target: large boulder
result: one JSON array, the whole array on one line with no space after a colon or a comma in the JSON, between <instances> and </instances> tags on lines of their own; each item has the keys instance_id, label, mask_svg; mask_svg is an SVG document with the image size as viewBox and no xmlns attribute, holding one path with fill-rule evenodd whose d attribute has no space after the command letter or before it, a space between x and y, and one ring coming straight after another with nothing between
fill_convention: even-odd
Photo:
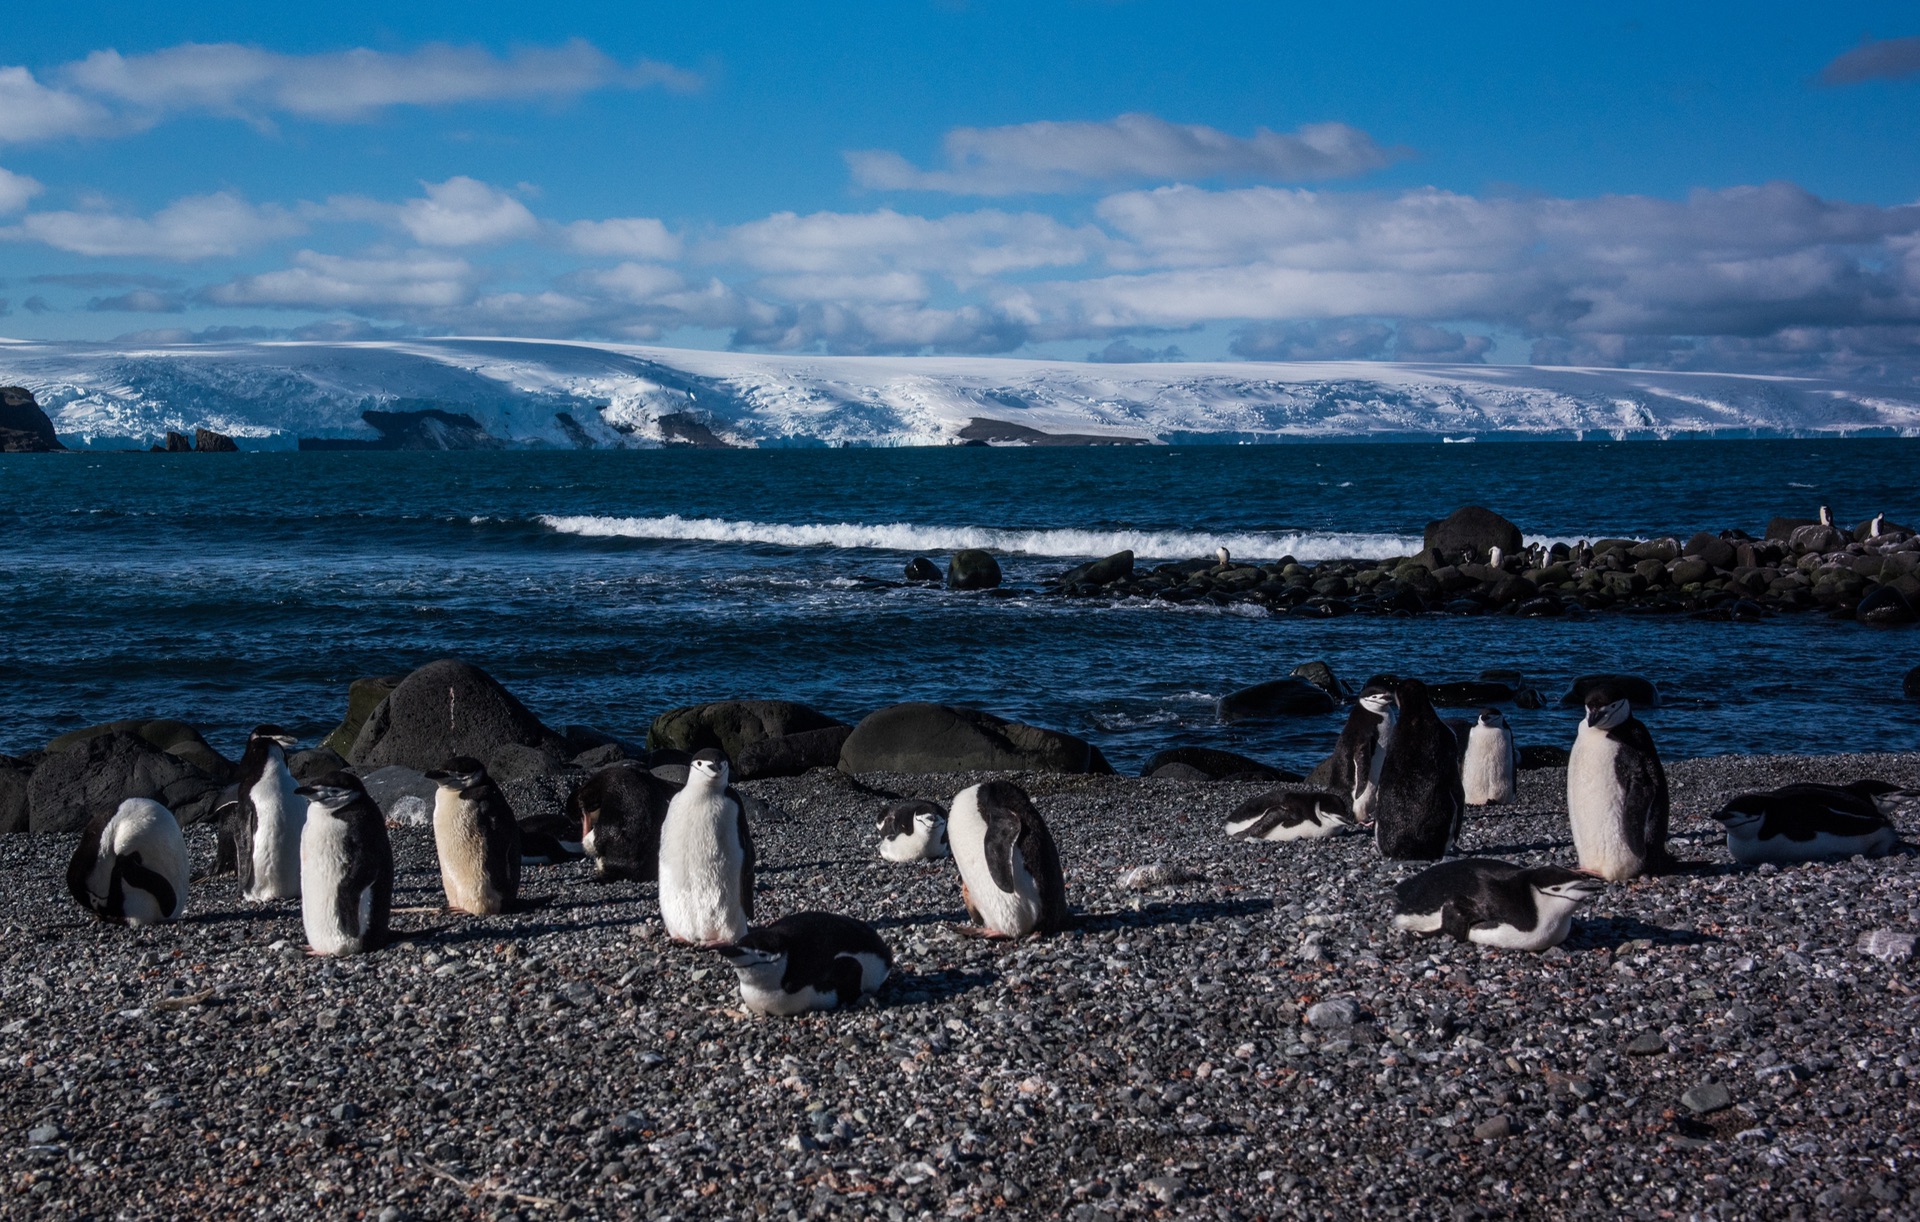
<instances>
[{"instance_id":1,"label":"large boulder","mask_svg":"<svg viewBox=\"0 0 1920 1222\"><path fill-rule=\"evenodd\" d=\"M1325 690L1304 678L1289 677L1238 690L1220 698L1216 710L1220 721L1227 722L1276 717L1326 714L1337 709L1337 700Z\"/></svg>"},{"instance_id":2,"label":"large boulder","mask_svg":"<svg viewBox=\"0 0 1920 1222\"><path fill-rule=\"evenodd\" d=\"M979 549L966 549L956 553L950 560L947 575L947 587L957 590L996 589L1002 583L1002 573L997 561L990 553Z\"/></svg>"},{"instance_id":3,"label":"large boulder","mask_svg":"<svg viewBox=\"0 0 1920 1222\"><path fill-rule=\"evenodd\" d=\"M197 730L187 723L172 719L129 719L83 728L62 734L47 744L46 750L51 753L67 751L91 739L117 732L132 733L154 747L182 759L223 784L231 782L237 770L236 765L211 747Z\"/></svg>"},{"instance_id":4,"label":"large boulder","mask_svg":"<svg viewBox=\"0 0 1920 1222\"><path fill-rule=\"evenodd\" d=\"M1734 544L1703 531L1695 534L1686 544L1681 554L1687 558L1700 561L1716 569L1732 569L1738 560Z\"/></svg>"},{"instance_id":5,"label":"large boulder","mask_svg":"<svg viewBox=\"0 0 1920 1222\"><path fill-rule=\"evenodd\" d=\"M1916 617L1913 607L1898 588L1888 585L1882 585L1873 589L1862 598L1856 609L1856 616L1859 621L1878 626L1897 626L1913 623Z\"/></svg>"},{"instance_id":6,"label":"large boulder","mask_svg":"<svg viewBox=\"0 0 1920 1222\"><path fill-rule=\"evenodd\" d=\"M1424 547L1450 557L1469 550L1477 559L1483 557L1496 545L1510 555L1516 553L1523 545L1523 536L1517 526L1497 513L1479 506L1464 506L1442 520L1428 523L1424 533Z\"/></svg>"},{"instance_id":7,"label":"large boulder","mask_svg":"<svg viewBox=\"0 0 1920 1222\"><path fill-rule=\"evenodd\" d=\"M347 757L356 769L369 770L396 764L421 771L439 769L451 756L471 756L492 767L502 748L512 745L534 748L549 759L552 770L563 766L568 754L564 740L541 723L522 703L482 669L457 659L441 659L412 672L371 712L357 736ZM519 753L512 753L515 773L526 775Z\"/></svg>"},{"instance_id":8,"label":"large boulder","mask_svg":"<svg viewBox=\"0 0 1920 1222\"><path fill-rule=\"evenodd\" d=\"M19 386L0 387L0 453L52 452L63 451L67 448L59 441L49 418L37 404L31 392Z\"/></svg>"},{"instance_id":9,"label":"large boulder","mask_svg":"<svg viewBox=\"0 0 1920 1222\"><path fill-rule=\"evenodd\" d=\"M830 727L761 740L743 747L734 759L733 776L741 780L797 776L817 767L836 767L845 743L854 731L852 725L837 724Z\"/></svg>"},{"instance_id":10,"label":"large boulder","mask_svg":"<svg viewBox=\"0 0 1920 1222\"><path fill-rule=\"evenodd\" d=\"M1142 769L1142 777L1168 777L1176 779L1235 780L1257 780L1272 783L1300 781L1300 774L1267 765L1248 757L1224 750L1195 746L1167 748L1150 757Z\"/></svg>"},{"instance_id":11,"label":"large boulder","mask_svg":"<svg viewBox=\"0 0 1920 1222\"><path fill-rule=\"evenodd\" d=\"M672 709L657 716L648 731L646 743L647 750L672 750L691 753L710 748L722 749L736 766L749 746L771 739L844 726L848 724L800 703L777 700L738 700L714 702Z\"/></svg>"},{"instance_id":12,"label":"large boulder","mask_svg":"<svg viewBox=\"0 0 1920 1222\"><path fill-rule=\"evenodd\" d=\"M1071 569L1056 580L1059 586L1071 586L1076 584L1105 585L1131 577L1135 567L1135 556L1133 551L1125 550Z\"/></svg>"},{"instance_id":13,"label":"large boulder","mask_svg":"<svg viewBox=\"0 0 1920 1222\"><path fill-rule=\"evenodd\" d=\"M1098 749L1078 736L1008 721L982 711L929 703L905 703L881 709L860 722L843 745L837 765L847 773L899 772L917 774L980 771L1028 771L1111 774L1112 769Z\"/></svg>"},{"instance_id":14,"label":"large boulder","mask_svg":"<svg viewBox=\"0 0 1920 1222\"><path fill-rule=\"evenodd\" d=\"M50 752L33 771L28 785L29 827L35 833L70 833L80 830L98 811L111 810L128 798L154 798L171 809L183 825L209 818L222 785L205 772L130 731L114 730L85 738L68 749Z\"/></svg>"},{"instance_id":15,"label":"large boulder","mask_svg":"<svg viewBox=\"0 0 1920 1222\"><path fill-rule=\"evenodd\" d=\"M238 447L231 437L203 427L197 427L194 436L193 448L197 452L238 452Z\"/></svg>"},{"instance_id":16,"label":"large boulder","mask_svg":"<svg viewBox=\"0 0 1920 1222\"><path fill-rule=\"evenodd\" d=\"M0 755L0 836L27 832L29 825L29 804L28 791L32 768L26 761Z\"/></svg>"},{"instance_id":17,"label":"large boulder","mask_svg":"<svg viewBox=\"0 0 1920 1222\"><path fill-rule=\"evenodd\" d=\"M359 732L373 712L406 677L395 675L355 679L349 686L347 710L343 722L325 737L319 745L343 756L350 754Z\"/></svg>"}]
</instances>

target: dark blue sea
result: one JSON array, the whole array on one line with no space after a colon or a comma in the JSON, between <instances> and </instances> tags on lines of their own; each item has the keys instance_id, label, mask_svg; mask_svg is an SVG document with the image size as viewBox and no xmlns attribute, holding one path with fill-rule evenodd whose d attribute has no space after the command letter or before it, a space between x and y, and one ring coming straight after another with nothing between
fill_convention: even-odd
<instances>
[{"instance_id":1,"label":"dark blue sea","mask_svg":"<svg viewBox=\"0 0 1920 1222\"><path fill-rule=\"evenodd\" d=\"M1491 506L1540 540L1679 534L1737 526L1759 535L1771 515L1920 520L1920 441L1867 440L1029 449L0 456L0 751L19 753L73 728L129 716L178 716L236 755L251 724L276 720L311 741L339 721L349 681L457 654L492 671L550 724L584 723L638 739L658 711L699 700L753 697L795 698L847 719L901 699L959 703L1090 737L1126 772L1164 745L1213 744L1302 769L1326 754L1341 717L1223 726L1212 715L1216 697L1321 658L1354 683L1379 670L1454 680L1494 667L1519 669L1552 700L1580 673L1622 669L1655 678L1670 702L1646 718L1668 756L1920 748L1920 716L1900 695L1901 674L1920 660L1920 631L1878 630L1809 613L1748 625L1602 613L1586 621L1441 616L1307 620L1244 608L1055 600L1036 593L1042 580L1082 560L1132 546L1144 562L1205 556L1224 543L1241 559L1379 556L1417 551L1422 525L1467 502ZM944 561L959 546L986 546L1000 555L1014 597L889 586L915 554ZM1554 707L1514 713L1521 743L1570 743L1575 715Z\"/></svg>"}]
</instances>

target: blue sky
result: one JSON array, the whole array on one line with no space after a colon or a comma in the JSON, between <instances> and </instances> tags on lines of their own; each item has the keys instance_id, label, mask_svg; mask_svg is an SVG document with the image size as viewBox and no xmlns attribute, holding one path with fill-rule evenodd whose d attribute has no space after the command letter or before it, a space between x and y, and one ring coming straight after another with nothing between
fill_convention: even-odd
<instances>
[{"instance_id":1,"label":"blue sky","mask_svg":"<svg viewBox=\"0 0 1920 1222\"><path fill-rule=\"evenodd\" d=\"M1794 371L1910 381L1920 360L1920 17L1910 5L1253 5L1145 3L323 6L69 4L12 14L0 72L0 335L98 340L489 333L790 351L1002 353L1086 358L1487 360Z\"/></svg>"}]
</instances>

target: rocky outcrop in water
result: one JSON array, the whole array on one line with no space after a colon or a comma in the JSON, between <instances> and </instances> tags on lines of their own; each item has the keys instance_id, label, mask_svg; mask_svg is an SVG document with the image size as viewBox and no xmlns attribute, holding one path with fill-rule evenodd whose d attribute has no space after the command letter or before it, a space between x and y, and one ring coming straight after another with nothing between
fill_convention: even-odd
<instances>
[{"instance_id":1,"label":"rocky outcrop in water","mask_svg":"<svg viewBox=\"0 0 1920 1222\"><path fill-rule=\"evenodd\" d=\"M0 453L58 452L67 449L58 439L50 419L39 406L31 392L21 386L0 387Z\"/></svg>"}]
</instances>

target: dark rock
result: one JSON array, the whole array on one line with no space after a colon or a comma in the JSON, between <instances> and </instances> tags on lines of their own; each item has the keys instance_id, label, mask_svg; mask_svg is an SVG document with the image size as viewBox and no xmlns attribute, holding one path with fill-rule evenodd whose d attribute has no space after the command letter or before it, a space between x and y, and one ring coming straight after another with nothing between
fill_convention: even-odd
<instances>
[{"instance_id":1,"label":"dark rock","mask_svg":"<svg viewBox=\"0 0 1920 1222\"><path fill-rule=\"evenodd\" d=\"M1527 771L1567 766L1571 754L1567 749L1549 745L1527 745L1519 748L1516 767L1520 770Z\"/></svg>"},{"instance_id":2,"label":"dark rock","mask_svg":"<svg viewBox=\"0 0 1920 1222\"><path fill-rule=\"evenodd\" d=\"M905 703L878 710L860 722L843 745L838 763L840 770L854 774L877 772L934 773L969 771L1037 771L1061 773L1111 773L1111 767L1096 747L1074 735L1007 721L982 711L928 703Z\"/></svg>"},{"instance_id":3,"label":"dark rock","mask_svg":"<svg viewBox=\"0 0 1920 1222\"><path fill-rule=\"evenodd\" d=\"M554 774L566 768L569 763L563 740L558 743L539 747L516 743L499 744L491 750L486 761L490 775L499 783Z\"/></svg>"},{"instance_id":4,"label":"dark rock","mask_svg":"<svg viewBox=\"0 0 1920 1222\"><path fill-rule=\"evenodd\" d=\"M233 780L237 772L236 765L197 737L197 732L194 739L177 743L164 749L169 753L199 768L223 785Z\"/></svg>"},{"instance_id":5,"label":"dark rock","mask_svg":"<svg viewBox=\"0 0 1920 1222\"><path fill-rule=\"evenodd\" d=\"M584 725L568 724L558 729L568 751L575 755L588 751L612 746L621 750L626 758L637 758L646 755L646 749L643 743L634 741Z\"/></svg>"},{"instance_id":6,"label":"dark rock","mask_svg":"<svg viewBox=\"0 0 1920 1222\"><path fill-rule=\"evenodd\" d=\"M205 744L197 730L186 723L171 719L150 719L138 718L112 722L67 732L50 741L45 748L49 753L64 752L90 739L116 732L134 733L155 748L164 751L190 741Z\"/></svg>"},{"instance_id":7,"label":"dark rock","mask_svg":"<svg viewBox=\"0 0 1920 1222\"><path fill-rule=\"evenodd\" d=\"M368 410L361 413L362 419L380 435L377 440L300 437L299 450L374 450L439 451L492 450L505 448L505 442L488 434L483 426L472 416L431 406L427 400L399 399L392 402L392 410Z\"/></svg>"},{"instance_id":8,"label":"dark rock","mask_svg":"<svg viewBox=\"0 0 1920 1222\"><path fill-rule=\"evenodd\" d=\"M1913 623L1916 617L1913 608L1899 589L1887 584L1875 588L1863 597L1856 608L1856 618L1861 622L1879 626L1897 626Z\"/></svg>"},{"instance_id":9,"label":"dark rock","mask_svg":"<svg viewBox=\"0 0 1920 1222\"><path fill-rule=\"evenodd\" d=\"M316 779L330 772L346 768L347 760L332 749L324 745L294 753L287 758L288 769L296 780L303 783Z\"/></svg>"},{"instance_id":10,"label":"dark rock","mask_svg":"<svg viewBox=\"0 0 1920 1222\"><path fill-rule=\"evenodd\" d=\"M58 452L67 449L58 439L50 419L38 405L30 391L18 386L0 387L0 453Z\"/></svg>"},{"instance_id":11,"label":"dark rock","mask_svg":"<svg viewBox=\"0 0 1920 1222\"><path fill-rule=\"evenodd\" d=\"M990 553L979 549L963 549L951 558L946 577L947 587L958 590L993 589L1002 583L1002 573L997 561Z\"/></svg>"},{"instance_id":12,"label":"dark rock","mask_svg":"<svg viewBox=\"0 0 1920 1222\"><path fill-rule=\"evenodd\" d=\"M1057 584L1064 586L1080 583L1100 586L1126 579L1133 574L1135 563L1134 553L1129 549L1072 569L1058 579Z\"/></svg>"},{"instance_id":13,"label":"dark rock","mask_svg":"<svg viewBox=\"0 0 1920 1222\"><path fill-rule=\"evenodd\" d=\"M1351 998L1337 998L1316 1003L1308 1007L1304 1016L1305 1025L1318 1029L1332 1029L1350 1027L1359 1021L1361 1013L1359 1005Z\"/></svg>"},{"instance_id":14,"label":"dark rock","mask_svg":"<svg viewBox=\"0 0 1920 1222\"><path fill-rule=\"evenodd\" d=\"M1260 684L1230 693L1218 700L1216 712L1222 723L1269 717L1315 715L1331 712L1338 706L1336 700L1324 690L1305 679L1291 677Z\"/></svg>"},{"instance_id":15,"label":"dark rock","mask_svg":"<svg viewBox=\"0 0 1920 1222\"><path fill-rule=\"evenodd\" d=\"M1565 613L1566 608L1561 599L1553 595L1544 595L1517 604L1516 613L1521 616L1530 618L1557 617Z\"/></svg>"},{"instance_id":16,"label":"dark rock","mask_svg":"<svg viewBox=\"0 0 1920 1222\"><path fill-rule=\"evenodd\" d=\"M1499 514L1479 506L1467 506L1456 510L1445 519L1427 524L1424 536L1424 548L1453 558L1464 551L1470 551L1475 559L1484 559L1492 547L1500 547L1510 555L1519 551L1525 541L1519 528Z\"/></svg>"},{"instance_id":17,"label":"dark rock","mask_svg":"<svg viewBox=\"0 0 1920 1222\"><path fill-rule=\"evenodd\" d=\"M1520 692L1511 684L1494 681L1478 680L1429 683L1427 687L1431 703L1436 707L1455 708L1477 708L1489 705L1515 702Z\"/></svg>"},{"instance_id":18,"label":"dark rock","mask_svg":"<svg viewBox=\"0 0 1920 1222\"><path fill-rule=\"evenodd\" d=\"M1690 558L1677 561L1669 571L1669 580L1675 587L1704 582L1715 575L1714 567L1704 559Z\"/></svg>"},{"instance_id":19,"label":"dark rock","mask_svg":"<svg viewBox=\"0 0 1920 1222\"><path fill-rule=\"evenodd\" d=\"M836 767L845 743L853 732L853 726L838 723L822 728L762 739L745 746L733 759L733 776L741 780L797 776L817 767Z\"/></svg>"},{"instance_id":20,"label":"dark rock","mask_svg":"<svg viewBox=\"0 0 1920 1222\"><path fill-rule=\"evenodd\" d=\"M1716 569L1728 569L1733 567L1738 560L1734 545L1706 532L1700 532L1693 536L1684 547L1681 554L1685 557L1701 561Z\"/></svg>"},{"instance_id":21,"label":"dark rock","mask_svg":"<svg viewBox=\"0 0 1920 1222\"><path fill-rule=\"evenodd\" d=\"M1149 444L1146 438L1122 436L1075 434L1052 434L1024 425L988 418L974 417L959 432L958 437L966 444L986 445L996 443L1038 446L1135 446Z\"/></svg>"},{"instance_id":22,"label":"dark rock","mask_svg":"<svg viewBox=\"0 0 1920 1222\"><path fill-rule=\"evenodd\" d=\"M1626 1045L1626 1052L1631 1056L1648 1056L1664 1054L1667 1050L1667 1041L1657 1032L1648 1031L1640 1034Z\"/></svg>"},{"instance_id":23,"label":"dark rock","mask_svg":"<svg viewBox=\"0 0 1920 1222\"><path fill-rule=\"evenodd\" d=\"M1825 554L1842 551L1849 540L1834 527L1816 524L1796 528L1789 537L1788 542L1791 549L1798 554L1816 553Z\"/></svg>"},{"instance_id":24,"label":"dark rock","mask_svg":"<svg viewBox=\"0 0 1920 1222\"><path fill-rule=\"evenodd\" d=\"M1562 708L1583 708L1587 691L1603 683L1610 684L1620 691L1636 709L1657 708L1660 704L1659 694L1654 682L1639 676L1623 674L1590 674L1575 679L1569 692L1563 695L1559 703Z\"/></svg>"},{"instance_id":25,"label":"dark rock","mask_svg":"<svg viewBox=\"0 0 1920 1222\"><path fill-rule=\"evenodd\" d=\"M1765 536L1768 541L1789 541L1794 531L1801 527L1819 525L1817 519L1774 517L1769 522Z\"/></svg>"},{"instance_id":26,"label":"dark rock","mask_svg":"<svg viewBox=\"0 0 1920 1222\"><path fill-rule=\"evenodd\" d=\"M620 763L633 758L620 744L610 742L579 752L570 759L570 767L592 771L613 764Z\"/></svg>"},{"instance_id":27,"label":"dark rock","mask_svg":"<svg viewBox=\"0 0 1920 1222\"><path fill-rule=\"evenodd\" d=\"M1158 752L1149 759L1142 770L1142 776L1159 776L1162 768L1179 765L1191 768L1202 774L1200 778L1211 781L1252 774L1272 783L1299 781L1299 774L1269 766L1236 753L1205 747L1187 746L1166 749Z\"/></svg>"},{"instance_id":28,"label":"dark rock","mask_svg":"<svg viewBox=\"0 0 1920 1222\"><path fill-rule=\"evenodd\" d=\"M182 433L170 430L166 432L163 448L165 452L172 453L192 452L192 440Z\"/></svg>"},{"instance_id":29,"label":"dark rock","mask_svg":"<svg viewBox=\"0 0 1920 1222\"><path fill-rule=\"evenodd\" d=\"M1176 781L1194 783L1211 783L1215 778L1205 771L1197 767L1176 761L1168 763L1152 769L1144 774L1151 779Z\"/></svg>"},{"instance_id":30,"label":"dark rock","mask_svg":"<svg viewBox=\"0 0 1920 1222\"><path fill-rule=\"evenodd\" d=\"M471 756L492 767L495 750L508 744L533 747L557 760L566 759L565 741L544 726L522 703L482 669L457 659L439 659L411 673L377 706L360 729L348 757L358 770L397 764L423 771L438 769L452 756Z\"/></svg>"},{"instance_id":31,"label":"dark rock","mask_svg":"<svg viewBox=\"0 0 1920 1222\"><path fill-rule=\"evenodd\" d=\"M29 785L32 769L26 762L12 757L0 756L0 835L23 833L29 831Z\"/></svg>"},{"instance_id":32,"label":"dark rock","mask_svg":"<svg viewBox=\"0 0 1920 1222\"><path fill-rule=\"evenodd\" d=\"M916 557L905 566L905 577L907 581L922 582L937 582L941 580L941 574L938 568L930 559L923 557Z\"/></svg>"},{"instance_id":33,"label":"dark rock","mask_svg":"<svg viewBox=\"0 0 1920 1222\"><path fill-rule=\"evenodd\" d=\"M712 748L723 750L736 765L748 746L770 739L844 726L848 724L797 702L774 700L715 701L668 710L655 718L648 732L646 744L649 750L667 749L690 753Z\"/></svg>"},{"instance_id":34,"label":"dark rock","mask_svg":"<svg viewBox=\"0 0 1920 1222\"><path fill-rule=\"evenodd\" d=\"M373 712L403 680L405 676L381 676L354 680L349 687L347 710L344 721L323 739L320 745L344 757L349 754L362 727Z\"/></svg>"},{"instance_id":35,"label":"dark rock","mask_svg":"<svg viewBox=\"0 0 1920 1222\"><path fill-rule=\"evenodd\" d=\"M201 426L195 430L193 447L196 452L237 452L239 448L232 438Z\"/></svg>"},{"instance_id":36,"label":"dark rock","mask_svg":"<svg viewBox=\"0 0 1920 1222\"><path fill-rule=\"evenodd\" d=\"M431 811L437 796L438 784L426 777L421 770L399 765L390 765L369 771L362 775L362 783L368 794L384 814L392 818L398 805L406 798L418 799L427 812Z\"/></svg>"},{"instance_id":37,"label":"dark rock","mask_svg":"<svg viewBox=\"0 0 1920 1222\"><path fill-rule=\"evenodd\" d=\"M1289 674L1289 678L1304 680L1325 692L1338 702L1343 702L1351 697L1345 685L1325 661L1315 660L1298 665Z\"/></svg>"},{"instance_id":38,"label":"dark rock","mask_svg":"<svg viewBox=\"0 0 1920 1222\"><path fill-rule=\"evenodd\" d=\"M66 750L49 753L33 771L28 785L29 827L35 833L69 833L81 829L96 812L112 810L128 798L155 798L174 811L184 824L211 815L211 798L216 798L221 786L204 772L131 731L115 730L85 739Z\"/></svg>"},{"instance_id":39,"label":"dark rock","mask_svg":"<svg viewBox=\"0 0 1920 1222\"><path fill-rule=\"evenodd\" d=\"M1490 1118L1476 1125L1473 1130L1473 1135L1476 1139L1484 1141L1500 1140L1511 1136L1514 1130L1512 1121L1509 1116L1502 1114Z\"/></svg>"},{"instance_id":40,"label":"dark rock","mask_svg":"<svg viewBox=\"0 0 1920 1222\"><path fill-rule=\"evenodd\" d=\"M1708 1114L1726 1109L1732 1104L1731 1094L1725 1086L1714 1082L1706 1082L1691 1088L1682 1095L1681 1103L1696 1114Z\"/></svg>"}]
</instances>

